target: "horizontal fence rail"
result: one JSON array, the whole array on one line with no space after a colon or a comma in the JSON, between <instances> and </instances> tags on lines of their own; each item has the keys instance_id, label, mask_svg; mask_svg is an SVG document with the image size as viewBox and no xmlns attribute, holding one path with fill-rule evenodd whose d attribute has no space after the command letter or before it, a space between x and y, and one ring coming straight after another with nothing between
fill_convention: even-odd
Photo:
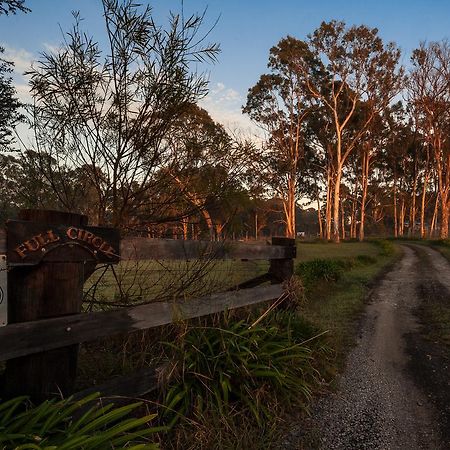
<instances>
[{"instance_id":1,"label":"horizontal fence rail","mask_svg":"<svg viewBox=\"0 0 450 450\"><path fill-rule=\"evenodd\" d=\"M121 240L120 253L122 260L172 259L179 260L186 260L202 258L221 259L242 259L246 260L269 259L285 259L294 257L293 253L294 247L289 247L277 245L269 245L251 244L239 242L218 242L202 241L159 239L154 239L142 237L136 237L134 238L125 238Z\"/></svg>"},{"instance_id":2,"label":"horizontal fence rail","mask_svg":"<svg viewBox=\"0 0 450 450\"><path fill-rule=\"evenodd\" d=\"M195 299L179 302L159 302L112 311L76 314L55 318L12 324L0 329L0 360L6 360L66 346L82 342L90 341L120 333L124 333L161 326L187 319L199 317L263 302L278 298L283 292L282 284L263 286L247 290L214 294Z\"/></svg>"}]
</instances>

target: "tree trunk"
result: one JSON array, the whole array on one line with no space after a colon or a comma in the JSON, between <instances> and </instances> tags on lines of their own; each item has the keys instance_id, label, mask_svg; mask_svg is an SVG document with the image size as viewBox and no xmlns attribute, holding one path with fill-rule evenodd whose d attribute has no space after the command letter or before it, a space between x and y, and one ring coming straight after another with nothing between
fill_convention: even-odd
<instances>
[{"instance_id":1,"label":"tree trunk","mask_svg":"<svg viewBox=\"0 0 450 450\"><path fill-rule=\"evenodd\" d=\"M439 195L437 191L435 193L435 202L433 214L430 226L430 237L433 237L435 234L436 225L438 212L439 206Z\"/></svg>"},{"instance_id":2,"label":"tree trunk","mask_svg":"<svg viewBox=\"0 0 450 450\"><path fill-rule=\"evenodd\" d=\"M338 167L336 172L334 189L333 196L333 241L339 244L340 240L340 229L339 231L340 225L340 192L342 172L342 168Z\"/></svg>"},{"instance_id":3,"label":"tree trunk","mask_svg":"<svg viewBox=\"0 0 450 450\"><path fill-rule=\"evenodd\" d=\"M213 241L215 240L215 233L214 224L210 214L209 213L204 207L201 211L202 214L204 218L208 228L210 240Z\"/></svg>"},{"instance_id":4,"label":"tree trunk","mask_svg":"<svg viewBox=\"0 0 450 450\"><path fill-rule=\"evenodd\" d=\"M319 236L322 240L323 236L323 227L321 211L321 206L320 201L319 194L317 191L317 208L318 220L319 232Z\"/></svg>"},{"instance_id":5,"label":"tree trunk","mask_svg":"<svg viewBox=\"0 0 450 450\"><path fill-rule=\"evenodd\" d=\"M369 161L370 163L368 152L365 151L363 155L362 162L362 181L361 185L362 190L361 205L360 218L359 237L359 241L363 241L365 236L364 234L365 232L365 212L367 195L368 185L369 165Z\"/></svg>"},{"instance_id":6,"label":"tree trunk","mask_svg":"<svg viewBox=\"0 0 450 450\"><path fill-rule=\"evenodd\" d=\"M350 233L350 238L353 239L356 237L356 201L357 203L356 197L356 193L353 197L352 204L351 216Z\"/></svg>"},{"instance_id":7,"label":"tree trunk","mask_svg":"<svg viewBox=\"0 0 450 450\"><path fill-rule=\"evenodd\" d=\"M188 239L188 224L187 219L183 219L182 221L183 239L186 240Z\"/></svg>"},{"instance_id":8,"label":"tree trunk","mask_svg":"<svg viewBox=\"0 0 450 450\"><path fill-rule=\"evenodd\" d=\"M288 185L288 196L287 200L283 202L284 212L285 212L286 230L286 237L295 239L296 226L295 217L295 183L293 180L289 180Z\"/></svg>"},{"instance_id":9,"label":"tree trunk","mask_svg":"<svg viewBox=\"0 0 450 450\"><path fill-rule=\"evenodd\" d=\"M395 171L394 176L393 197L393 202L394 222L394 235L397 239L398 235L398 218L397 213L398 215L397 208L397 175Z\"/></svg>"},{"instance_id":10,"label":"tree trunk","mask_svg":"<svg viewBox=\"0 0 450 450\"><path fill-rule=\"evenodd\" d=\"M440 238L443 239L447 239L448 237L449 215L448 192L446 189L441 196L441 219Z\"/></svg>"},{"instance_id":11,"label":"tree trunk","mask_svg":"<svg viewBox=\"0 0 450 450\"><path fill-rule=\"evenodd\" d=\"M422 188L421 205L421 231L420 229L421 237L422 239L426 238L425 219L426 197L426 192L428 183L429 173L428 164L427 166L423 184Z\"/></svg>"},{"instance_id":12,"label":"tree trunk","mask_svg":"<svg viewBox=\"0 0 450 450\"><path fill-rule=\"evenodd\" d=\"M416 209L416 200L417 182L417 178L416 176L413 183L413 187L411 195L410 214L409 220L410 222L408 233L409 236L413 236L415 231Z\"/></svg>"},{"instance_id":13,"label":"tree trunk","mask_svg":"<svg viewBox=\"0 0 450 450\"><path fill-rule=\"evenodd\" d=\"M331 240L332 217L332 183L331 170L330 166L327 170L327 184L326 217L326 238L327 240Z\"/></svg>"},{"instance_id":14,"label":"tree trunk","mask_svg":"<svg viewBox=\"0 0 450 450\"><path fill-rule=\"evenodd\" d=\"M400 213L400 226L399 235L402 236L404 235L404 222L406 210L405 205L405 200L403 194L402 196L401 206Z\"/></svg>"}]
</instances>

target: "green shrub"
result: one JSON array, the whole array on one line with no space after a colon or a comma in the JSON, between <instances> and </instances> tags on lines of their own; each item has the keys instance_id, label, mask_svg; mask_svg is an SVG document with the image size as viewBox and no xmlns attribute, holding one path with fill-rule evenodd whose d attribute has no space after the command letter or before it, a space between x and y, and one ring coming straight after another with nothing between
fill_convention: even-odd
<instances>
[{"instance_id":1,"label":"green shrub","mask_svg":"<svg viewBox=\"0 0 450 450\"><path fill-rule=\"evenodd\" d=\"M137 418L130 416L142 403L136 403L116 408L112 404L102 407L96 402L99 394L93 394L77 401L70 399L46 401L39 405L35 406L30 403L27 397L18 397L0 404L0 448L47 450L54 449L81 449L86 450L119 448L148 449L158 449L158 445L149 442L148 437L157 431L156 427L151 429L148 424L156 415L147 415Z\"/></svg>"},{"instance_id":2,"label":"green shrub","mask_svg":"<svg viewBox=\"0 0 450 450\"><path fill-rule=\"evenodd\" d=\"M261 322L253 326L246 321L231 322L226 317L221 326L207 326L189 327L176 343L165 343L175 361L174 375L168 386L163 403L166 410L161 414L172 426L180 417L194 415L196 419L217 413L225 415L232 411L244 409L252 413L260 427L272 415L268 406L273 399L285 405L293 402L307 404L311 394L311 386L317 374L313 365L313 346L302 342L311 339L316 330L294 320L295 313L290 312L290 320L283 316L274 315L267 324Z\"/></svg>"},{"instance_id":3,"label":"green shrub","mask_svg":"<svg viewBox=\"0 0 450 450\"><path fill-rule=\"evenodd\" d=\"M351 268L352 264L351 260L331 259L314 259L314 260L302 262L297 265L295 272L301 279L306 288L311 288L318 282L322 281L331 282L335 282L340 279L344 270Z\"/></svg>"},{"instance_id":4,"label":"green shrub","mask_svg":"<svg viewBox=\"0 0 450 450\"><path fill-rule=\"evenodd\" d=\"M395 249L394 245L391 240L381 239L375 239L370 241L378 247L380 251L380 255L383 256L390 256L394 253Z\"/></svg>"}]
</instances>

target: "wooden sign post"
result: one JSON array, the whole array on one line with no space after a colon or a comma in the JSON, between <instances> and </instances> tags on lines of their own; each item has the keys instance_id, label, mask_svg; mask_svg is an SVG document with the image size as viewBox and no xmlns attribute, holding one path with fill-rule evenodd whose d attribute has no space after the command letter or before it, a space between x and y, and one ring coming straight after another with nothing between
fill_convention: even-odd
<instances>
[{"instance_id":1,"label":"wooden sign post","mask_svg":"<svg viewBox=\"0 0 450 450\"><path fill-rule=\"evenodd\" d=\"M7 256L10 269L8 275L8 324L45 319L81 312L84 281L90 276L98 262L115 263L119 261L119 234L117 230L101 228L87 227L87 216L56 211L24 210L19 213L19 221L8 221L7 226ZM72 393L76 374L78 344L7 361L4 378L3 397L7 398L27 394L34 401L38 402L55 395L67 395ZM66 333L71 331L68 327Z\"/></svg>"}]
</instances>

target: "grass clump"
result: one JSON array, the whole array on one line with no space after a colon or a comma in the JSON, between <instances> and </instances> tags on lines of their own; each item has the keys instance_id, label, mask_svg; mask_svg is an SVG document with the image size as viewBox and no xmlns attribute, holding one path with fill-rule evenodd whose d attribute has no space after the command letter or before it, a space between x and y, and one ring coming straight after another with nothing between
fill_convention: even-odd
<instances>
[{"instance_id":1,"label":"grass clump","mask_svg":"<svg viewBox=\"0 0 450 450\"><path fill-rule=\"evenodd\" d=\"M335 259L315 259L310 261L301 262L297 264L295 272L301 279L304 285L307 289L311 289L315 283L322 281L329 282L336 282L341 278L343 271L347 268L351 267L352 263L351 260Z\"/></svg>"},{"instance_id":2,"label":"grass clump","mask_svg":"<svg viewBox=\"0 0 450 450\"><path fill-rule=\"evenodd\" d=\"M255 316L250 316L245 320L231 320L230 315L224 314L216 325L188 326L176 342L165 343L166 347L174 361L172 376L165 393L161 417L171 426L181 420L181 424L192 419L196 424L207 424L213 421L227 423L227 429L236 429L236 424L240 422L262 435L273 427L273 422L279 420L279 410L295 406L303 411L308 408L313 386L320 376L315 364L324 357L318 355L328 352L322 336L318 329L292 311L283 311L272 314L261 321L253 320ZM215 448L211 441L208 446Z\"/></svg>"},{"instance_id":3,"label":"grass clump","mask_svg":"<svg viewBox=\"0 0 450 450\"><path fill-rule=\"evenodd\" d=\"M395 247L393 242L391 240L381 239L372 239L374 240L369 241L379 248L379 255L382 256L388 257L394 255L395 251Z\"/></svg>"},{"instance_id":4,"label":"grass clump","mask_svg":"<svg viewBox=\"0 0 450 450\"><path fill-rule=\"evenodd\" d=\"M158 445L150 442L148 437L159 430L149 427L149 422L155 418L154 414L141 416L137 418L132 415L142 404L136 403L116 408L112 404L102 407L96 402L99 394L93 394L80 400L67 399L59 400L49 400L35 406L30 403L27 397L18 397L0 404L0 448L33 449L83 449L88 450L112 448L149 449L147 450L159 449Z\"/></svg>"}]
</instances>

